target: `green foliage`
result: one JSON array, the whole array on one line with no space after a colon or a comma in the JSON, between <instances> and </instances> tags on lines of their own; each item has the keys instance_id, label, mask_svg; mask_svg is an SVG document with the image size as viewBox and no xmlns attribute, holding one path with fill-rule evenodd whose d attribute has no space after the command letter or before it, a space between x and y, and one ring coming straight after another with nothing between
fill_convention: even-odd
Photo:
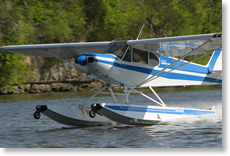
<instances>
[{"instance_id":1,"label":"green foliage","mask_svg":"<svg viewBox=\"0 0 230 156\"><path fill-rule=\"evenodd\" d=\"M202 57L200 56L203 56L201 55L191 55L186 57L185 60L194 62L195 63L203 65L207 65L213 53L213 51L206 51L206 53L207 55ZM201 57L198 59L196 58ZM197 59L196 61L195 59L196 59ZM195 61L192 61L193 60Z\"/></svg>"},{"instance_id":2,"label":"green foliage","mask_svg":"<svg viewBox=\"0 0 230 156\"><path fill-rule=\"evenodd\" d=\"M0 87L6 86L19 85L26 83L29 78L31 78L32 75L33 77L33 73L29 71L29 69L23 62L27 57L23 55L17 54L13 54L5 52L2 52L0 56L0 58L2 61L2 65L0 69L0 75L1 73L0 80Z\"/></svg>"},{"instance_id":3,"label":"green foliage","mask_svg":"<svg viewBox=\"0 0 230 156\"><path fill-rule=\"evenodd\" d=\"M201 0L203 1L197 0L146 0L144 3L148 14L147 21L150 26L152 33L151 32L152 37L173 36L187 35L200 34L218 32L222 32L222 0Z\"/></svg>"},{"instance_id":4,"label":"green foliage","mask_svg":"<svg viewBox=\"0 0 230 156\"><path fill-rule=\"evenodd\" d=\"M63 1L47 0L43 1L37 0L26 0L22 1L18 0L0 0L0 46L9 45L34 44L49 43L72 42L79 41L83 38L85 34L81 32L85 31L84 25L86 24L85 19L84 13L82 10L81 3L78 1ZM26 60L27 56L26 56L4 52L0 52L0 87L4 86L13 85L19 85L27 82L27 81L33 74L29 71L29 67L26 66L24 62ZM50 63L50 60L45 61Z\"/></svg>"},{"instance_id":5,"label":"green foliage","mask_svg":"<svg viewBox=\"0 0 230 156\"><path fill-rule=\"evenodd\" d=\"M131 0L41 0L0 0L0 46L9 45L32 44L58 43L69 42L90 41L121 40L136 39L137 36L143 24L146 24L140 38L150 38L172 36L188 35L209 33L222 32L222 0ZM27 74L29 69L24 63L26 56L4 52L0 52L0 86L19 84L25 83L30 76ZM206 64L208 57L200 60L199 63ZM55 60L45 62L53 62L46 65L48 66L55 64ZM191 57L187 59L192 59L192 55Z\"/></svg>"},{"instance_id":6,"label":"green foliage","mask_svg":"<svg viewBox=\"0 0 230 156\"><path fill-rule=\"evenodd\" d=\"M103 0L103 4L105 9L105 14L104 19L105 29L109 36L114 37L110 39L114 39L119 40L130 39L135 38L138 34L139 30L144 22L145 13L143 9L144 9L139 3L138 1L129 0L123 1L125 0Z\"/></svg>"}]
</instances>

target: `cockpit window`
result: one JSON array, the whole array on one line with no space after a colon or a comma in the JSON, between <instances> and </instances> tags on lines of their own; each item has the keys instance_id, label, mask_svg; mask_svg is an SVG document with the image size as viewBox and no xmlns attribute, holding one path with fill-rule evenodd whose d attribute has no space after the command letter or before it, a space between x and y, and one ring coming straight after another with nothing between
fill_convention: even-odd
<instances>
[{"instance_id":1,"label":"cockpit window","mask_svg":"<svg viewBox=\"0 0 230 156\"><path fill-rule=\"evenodd\" d=\"M150 52L149 53L149 65L152 66L157 66L159 63L158 57L154 54Z\"/></svg>"},{"instance_id":2,"label":"cockpit window","mask_svg":"<svg viewBox=\"0 0 230 156\"><path fill-rule=\"evenodd\" d=\"M113 41L115 42L111 42L109 46L105 51L105 53L110 53L116 55L116 56L124 61L131 62L139 63L144 64L151 66L156 66L159 64L159 60L157 56L154 53L147 51L135 48L130 47L125 43L128 41Z\"/></svg>"},{"instance_id":3,"label":"cockpit window","mask_svg":"<svg viewBox=\"0 0 230 156\"><path fill-rule=\"evenodd\" d=\"M133 49L133 62L141 63L144 64L148 64L148 52L147 51L143 51L138 49Z\"/></svg>"},{"instance_id":4,"label":"cockpit window","mask_svg":"<svg viewBox=\"0 0 230 156\"><path fill-rule=\"evenodd\" d=\"M159 64L159 60L157 56L151 52L146 51L138 49L133 48L132 57L132 62L140 63L142 64L146 64L150 66L157 66Z\"/></svg>"}]
</instances>

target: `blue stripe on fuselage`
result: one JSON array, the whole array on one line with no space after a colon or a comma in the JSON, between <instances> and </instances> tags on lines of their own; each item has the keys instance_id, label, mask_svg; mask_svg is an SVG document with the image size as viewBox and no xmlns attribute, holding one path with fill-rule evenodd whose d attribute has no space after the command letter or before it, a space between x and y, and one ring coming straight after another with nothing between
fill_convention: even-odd
<instances>
[{"instance_id":1,"label":"blue stripe on fuselage","mask_svg":"<svg viewBox=\"0 0 230 156\"><path fill-rule=\"evenodd\" d=\"M141 67L130 65L119 63L115 60L117 60L119 59L115 56L111 54L101 54L87 53L83 55L92 56L96 56L107 58L114 59L114 61L108 61L95 58L95 61L111 65L121 68L134 71L143 73L151 75L155 75L160 70L157 70L150 68ZM162 76L162 77L170 79L186 80L199 81L211 82L222 83L222 80L217 79L213 78L210 78L199 76L190 75L177 73L172 73L170 72ZM189 72L206 74L208 73L208 69L205 67L199 65L193 64L188 64L184 66L183 66L176 70L186 71ZM161 57L157 56L161 59L159 60L164 59L166 60L166 63L171 63L172 61L172 59L167 57L159 56ZM182 61L179 61L178 63L169 68L169 69L173 69L181 65ZM158 66L164 68L168 65L163 64L161 64ZM167 72L163 71L158 75L157 76L161 75ZM176 59L173 60L176 61ZM168 61L170 61L171 59L171 62Z\"/></svg>"},{"instance_id":2,"label":"blue stripe on fuselage","mask_svg":"<svg viewBox=\"0 0 230 156\"><path fill-rule=\"evenodd\" d=\"M185 62L184 61L179 61L179 62L167 69L174 69L178 67L180 68L176 69L176 70L181 71L193 72L197 73L206 74L208 73L208 69L207 68L203 66L190 63L185 65L185 66L180 67L182 63L185 64ZM160 63L159 67L162 68L164 68L168 66L167 64L171 64L172 62L172 58L165 57L161 55L156 54L156 55L159 59L161 63L163 59L164 60L167 62L165 62L166 64L164 64ZM111 54L101 54L87 53L83 55L92 56L97 56L106 58L110 58L114 59L119 60L117 57ZM115 64L118 66L122 66L126 65L128 67L138 67L136 68L138 72L142 72L144 68L144 70L149 69L147 68L140 67L129 65L123 64L119 65L120 63ZM143 73L149 74L152 72L148 72L154 70L150 68L147 72L145 72ZM173 62L178 61L174 57ZM103 63L110 64L108 60L107 62L105 62ZM105 60L100 60L96 59L101 62Z\"/></svg>"},{"instance_id":3,"label":"blue stripe on fuselage","mask_svg":"<svg viewBox=\"0 0 230 156\"><path fill-rule=\"evenodd\" d=\"M186 64L188 62L182 61L177 62L175 65L174 65L168 68L168 69L172 69L179 68L175 70L182 71L193 72L197 73L206 74L208 73L208 71L207 67L206 67L199 65L191 63ZM159 58L160 58L161 64L160 63L159 67L164 68L166 68L168 65L167 64L172 64L174 62L178 60L174 58L173 57L173 61L172 58L165 57L160 55ZM185 64L187 65L182 66L180 66L184 64ZM166 64L163 64L162 62L165 62Z\"/></svg>"}]
</instances>

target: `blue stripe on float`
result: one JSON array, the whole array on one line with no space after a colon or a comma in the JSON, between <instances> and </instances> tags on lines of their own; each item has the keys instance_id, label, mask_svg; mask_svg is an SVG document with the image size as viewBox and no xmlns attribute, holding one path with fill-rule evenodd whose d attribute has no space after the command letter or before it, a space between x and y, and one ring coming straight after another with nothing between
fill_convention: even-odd
<instances>
[{"instance_id":1,"label":"blue stripe on float","mask_svg":"<svg viewBox=\"0 0 230 156\"><path fill-rule=\"evenodd\" d=\"M122 111L127 111L138 112L155 113L169 114L184 115L200 115L211 114L215 114L215 112L210 110L203 110L187 109L180 109L182 108L175 109L177 108L173 109L169 109L153 108L141 107L125 106L105 105L105 109L106 107L113 110Z\"/></svg>"}]
</instances>

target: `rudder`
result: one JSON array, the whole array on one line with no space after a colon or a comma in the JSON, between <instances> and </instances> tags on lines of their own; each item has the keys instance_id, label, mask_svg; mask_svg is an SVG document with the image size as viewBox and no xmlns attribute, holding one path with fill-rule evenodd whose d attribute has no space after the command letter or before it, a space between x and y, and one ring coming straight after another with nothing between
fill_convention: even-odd
<instances>
[{"instance_id":1,"label":"rudder","mask_svg":"<svg viewBox=\"0 0 230 156\"><path fill-rule=\"evenodd\" d=\"M210 59L208 64L207 65L209 72L210 73L217 71L222 71L222 49L218 49L220 50L216 50L212 55Z\"/></svg>"}]
</instances>

